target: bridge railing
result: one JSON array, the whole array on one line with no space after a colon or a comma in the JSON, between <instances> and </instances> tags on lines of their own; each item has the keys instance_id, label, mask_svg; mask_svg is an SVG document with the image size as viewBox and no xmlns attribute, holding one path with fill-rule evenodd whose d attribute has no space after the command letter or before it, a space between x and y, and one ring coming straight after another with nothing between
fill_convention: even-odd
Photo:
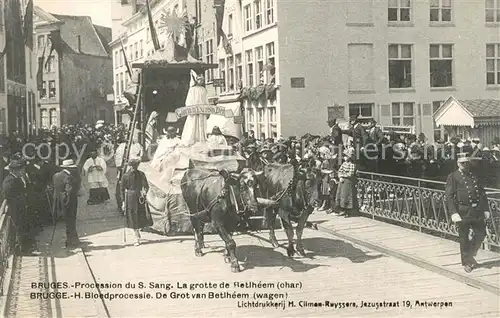
<instances>
[{"instance_id":1,"label":"bridge railing","mask_svg":"<svg viewBox=\"0 0 500 318\"><path fill-rule=\"evenodd\" d=\"M451 219L451 215L446 204L444 189L445 183L437 181L365 172L360 172L357 185L359 206L361 213L374 219L379 219L424 232L445 237L458 237L458 231ZM500 227L500 189L486 188L491 218L487 222L487 236L484 243L484 249L499 251L500 247L499 231Z\"/></svg>"},{"instance_id":2,"label":"bridge railing","mask_svg":"<svg viewBox=\"0 0 500 318\"><path fill-rule=\"evenodd\" d=\"M6 201L4 200L0 207L0 296L3 296L4 290L5 277L9 264L9 260L14 251L15 239L15 232L10 215L7 214L7 208Z\"/></svg>"}]
</instances>

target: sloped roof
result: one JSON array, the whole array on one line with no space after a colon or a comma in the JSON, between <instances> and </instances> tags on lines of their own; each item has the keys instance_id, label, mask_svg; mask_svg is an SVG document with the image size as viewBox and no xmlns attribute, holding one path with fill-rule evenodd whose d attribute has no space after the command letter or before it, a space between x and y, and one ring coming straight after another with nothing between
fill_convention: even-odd
<instances>
[{"instance_id":1,"label":"sloped roof","mask_svg":"<svg viewBox=\"0 0 500 318\"><path fill-rule=\"evenodd\" d=\"M458 100L461 105L465 108L471 113L473 117L500 117L500 100L486 99L478 99L476 100Z\"/></svg>"},{"instance_id":2,"label":"sloped roof","mask_svg":"<svg viewBox=\"0 0 500 318\"><path fill-rule=\"evenodd\" d=\"M54 23L61 22L51 14L45 11L38 6L35 5L34 8L34 15L38 16L39 17L39 21L35 21L35 22L39 22Z\"/></svg>"},{"instance_id":3,"label":"sloped roof","mask_svg":"<svg viewBox=\"0 0 500 318\"><path fill-rule=\"evenodd\" d=\"M95 24L93 25L101 41L101 42L108 53L110 55L112 54L112 50L109 45L109 44L112 40L112 32L111 28L98 25Z\"/></svg>"},{"instance_id":4,"label":"sloped roof","mask_svg":"<svg viewBox=\"0 0 500 318\"><path fill-rule=\"evenodd\" d=\"M75 16L51 14L56 18L64 23L60 29L62 39L74 53L78 53L95 56L108 57L107 45L104 44L90 17L86 16ZM78 41L77 36L80 35L81 45L81 52L78 48Z\"/></svg>"}]
</instances>

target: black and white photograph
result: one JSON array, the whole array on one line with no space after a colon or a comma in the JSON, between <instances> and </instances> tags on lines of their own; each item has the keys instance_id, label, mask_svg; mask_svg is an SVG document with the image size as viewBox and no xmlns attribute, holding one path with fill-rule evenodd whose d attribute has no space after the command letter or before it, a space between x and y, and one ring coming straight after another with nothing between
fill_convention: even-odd
<instances>
[{"instance_id":1,"label":"black and white photograph","mask_svg":"<svg viewBox=\"0 0 500 318\"><path fill-rule=\"evenodd\" d=\"M500 0L0 0L0 318L49 317L241 317L500 317Z\"/></svg>"}]
</instances>

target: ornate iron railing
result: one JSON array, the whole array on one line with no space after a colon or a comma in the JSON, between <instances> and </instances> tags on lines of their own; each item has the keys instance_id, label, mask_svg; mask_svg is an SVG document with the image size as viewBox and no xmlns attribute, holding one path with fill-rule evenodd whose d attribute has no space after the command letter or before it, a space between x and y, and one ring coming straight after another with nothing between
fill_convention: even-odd
<instances>
[{"instance_id":1,"label":"ornate iron railing","mask_svg":"<svg viewBox=\"0 0 500 318\"><path fill-rule=\"evenodd\" d=\"M357 185L358 199L361 213L367 216L392 222L428 233L454 237L458 236L457 227L451 222L451 216L445 203L444 192L444 182L364 172L360 172ZM499 231L500 227L500 189L486 188L491 218L487 222L487 236L484 242L484 249L499 251L500 247Z\"/></svg>"},{"instance_id":2,"label":"ornate iron railing","mask_svg":"<svg viewBox=\"0 0 500 318\"><path fill-rule=\"evenodd\" d=\"M6 201L4 201L0 207L0 296L3 296L5 277L9 264L9 257L14 253L15 233L11 219L11 218L7 213L7 208Z\"/></svg>"}]
</instances>

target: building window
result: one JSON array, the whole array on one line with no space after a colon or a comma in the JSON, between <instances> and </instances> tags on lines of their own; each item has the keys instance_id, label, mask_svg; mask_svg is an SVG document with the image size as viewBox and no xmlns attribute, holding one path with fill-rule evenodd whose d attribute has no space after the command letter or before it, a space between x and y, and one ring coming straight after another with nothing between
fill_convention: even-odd
<instances>
[{"instance_id":1,"label":"building window","mask_svg":"<svg viewBox=\"0 0 500 318\"><path fill-rule=\"evenodd\" d=\"M124 74L122 73L120 73L120 84L119 93L121 96L124 90Z\"/></svg>"},{"instance_id":2,"label":"building window","mask_svg":"<svg viewBox=\"0 0 500 318\"><path fill-rule=\"evenodd\" d=\"M488 85L500 85L500 44L487 44L486 49L486 80Z\"/></svg>"},{"instance_id":3,"label":"building window","mask_svg":"<svg viewBox=\"0 0 500 318\"><path fill-rule=\"evenodd\" d=\"M245 26L245 31L248 32L252 30L252 22L251 7L250 5L246 5L244 8Z\"/></svg>"},{"instance_id":4,"label":"building window","mask_svg":"<svg viewBox=\"0 0 500 318\"><path fill-rule=\"evenodd\" d=\"M229 91L233 91L234 89L234 60L232 56L231 56L227 58L227 65L228 71L226 84Z\"/></svg>"},{"instance_id":5,"label":"building window","mask_svg":"<svg viewBox=\"0 0 500 318\"><path fill-rule=\"evenodd\" d=\"M141 59L143 56L143 40L141 39L139 43L139 49L140 53L139 54L141 55L139 55Z\"/></svg>"},{"instance_id":6,"label":"building window","mask_svg":"<svg viewBox=\"0 0 500 318\"><path fill-rule=\"evenodd\" d=\"M196 19L198 24L201 24L202 20L202 0L196 0L195 4L196 12Z\"/></svg>"},{"instance_id":7,"label":"building window","mask_svg":"<svg viewBox=\"0 0 500 318\"><path fill-rule=\"evenodd\" d=\"M254 131L255 129L255 120L254 109L249 107L248 109L247 107L247 131Z\"/></svg>"},{"instance_id":8,"label":"building window","mask_svg":"<svg viewBox=\"0 0 500 318\"><path fill-rule=\"evenodd\" d=\"M49 56L45 65L45 71L48 73L54 72L54 56Z\"/></svg>"},{"instance_id":9,"label":"building window","mask_svg":"<svg viewBox=\"0 0 500 318\"><path fill-rule=\"evenodd\" d=\"M266 21L268 25L274 23L274 0L266 0Z\"/></svg>"},{"instance_id":10,"label":"building window","mask_svg":"<svg viewBox=\"0 0 500 318\"><path fill-rule=\"evenodd\" d=\"M362 119L366 119L373 118L373 112L374 104L370 103L352 103L354 104L349 104L349 117L355 116L356 117Z\"/></svg>"},{"instance_id":11,"label":"building window","mask_svg":"<svg viewBox=\"0 0 500 318\"><path fill-rule=\"evenodd\" d=\"M0 92L5 92L5 55L1 57L0 58Z\"/></svg>"},{"instance_id":12,"label":"building window","mask_svg":"<svg viewBox=\"0 0 500 318\"><path fill-rule=\"evenodd\" d=\"M45 35L39 35L37 39L37 45L38 49L42 49L45 45Z\"/></svg>"},{"instance_id":13,"label":"building window","mask_svg":"<svg viewBox=\"0 0 500 318\"><path fill-rule=\"evenodd\" d=\"M134 45L135 59L136 61L139 57L138 44L139 43L136 43Z\"/></svg>"},{"instance_id":14,"label":"building window","mask_svg":"<svg viewBox=\"0 0 500 318\"><path fill-rule=\"evenodd\" d=\"M485 14L485 21L488 23L496 23L500 22L500 0L484 0L486 1L485 6L486 11Z\"/></svg>"},{"instance_id":15,"label":"building window","mask_svg":"<svg viewBox=\"0 0 500 318\"><path fill-rule=\"evenodd\" d=\"M388 21L391 22L409 22L411 18L411 0L389 0L388 13Z\"/></svg>"},{"instance_id":16,"label":"building window","mask_svg":"<svg viewBox=\"0 0 500 318\"><path fill-rule=\"evenodd\" d=\"M430 3L430 21L433 22L451 22L451 1L453 0L431 0Z\"/></svg>"},{"instance_id":17,"label":"building window","mask_svg":"<svg viewBox=\"0 0 500 318\"><path fill-rule=\"evenodd\" d=\"M134 52L132 43L129 47L129 51L128 49L129 55L129 61L133 61L134 59Z\"/></svg>"},{"instance_id":18,"label":"building window","mask_svg":"<svg viewBox=\"0 0 500 318\"><path fill-rule=\"evenodd\" d=\"M255 53L256 57L256 61L257 71L256 75L259 76L259 84L264 84L264 61L263 46L256 48Z\"/></svg>"},{"instance_id":19,"label":"building window","mask_svg":"<svg viewBox=\"0 0 500 318\"><path fill-rule=\"evenodd\" d=\"M116 69L119 65L119 51L115 51L114 54L114 66Z\"/></svg>"},{"instance_id":20,"label":"building window","mask_svg":"<svg viewBox=\"0 0 500 318\"><path fill-rule=\"evenodd\" d=\"M210 40L206 41L206 63L211 64L215 63L214 62L213 45L213 40ZM208 69L206 72L206 82L209 83L213 81L213 69Z\"/></svg>"},{"instance_id":21,"label":"building window","mask_svg":"<svg viewBox=\"0 0 500 318\"><path fill-rule=\"evenodd\" d=\"M392 124L398 126L414 126L414 103L408 102L398 102L396 103L392 103L392 111L391 115L392 119Z\"/></svg>"},{"instance_id":22,"label":"building window","mask_svg":"<svg viewBox=\"0 0 500 318\"><path fill-rule=\"evenodd\" d=\"M50 82L49 80L49 98L55 98L56 96L56 85L55 80L51 80Z\"/></svg>"},{"instance_id":23,"label":"building window","mask_svg":"<svg viewBox=\"0 0 500 318\"><path fill-rule=\"evenodd\" d=\"M239 86L241 84L239 83L243 81L243 71L242 56L241 54L237 54L235 55L236 69L236 76L236 80L235 84ZM238 88L239 90L239 87Z\"/></svg>"},{"instance_id":24,"label":"building window","mask_svg":"<svg viewBox=\"0 0 500 318\"><path fill-rule=\"evenodd\" d=\"M99 119L102 120L106 121L106 110L100 110L99 115Z\"/></svg>"},{"instance_id":25,"label":"building window","mask_svg":"<svg viewBox=\"0 0 500 318\"><path fill-rule=\"evenodd\" d=\"M50 108L50 121L49 125L51 126L53 125L57 126L58 124L58 118L56 109L52 108L51 110Z\"/></svg>"},{"instance_id":26,"label":"building window","mask_svg":"<svg viewBox=\"0 0 500 318\"><path fill-rule=\"evenodd\" d=\"M151 28L147 27L146 38L146 43L149 43L150 41L150 35L151 37L150 29Z\"/></svg>"},{"instance_id":27,"label":"building window","mask_svg":"<svg viewBox=\"0 0 500 318\"><path fill-rule=\"evenodd\" d=\"M274 42L272 42L267 44L266 43L267 61L267 70L268 74L267 75L267 79L268 83L274 82L275 78L275 51Z\"/></svg>"},{"instance_id":28,"label":"building window","mask_svg":"<svg viewBox=\"0 0 500 318\"><path fill-rule=\"evenodd\" d=\"M0 108L0 133L5 133L6 131L6 109L2 108L1 110Z\"/></svg>"},{"instance_id":29,"label":"building window","mask_svg":"<svg viewBox=\"0 0 500 318\"><path fill-rule=\"evenodd\" d=\"M248 87L252 87L254 84L254 78L253 61L252 50L247 50L245 53L246 57L247 79L246 78L247 85Z\"/></svg>"},{"instance_id":30,"label":"building window","mask_svg":"<svg viewBox=\"0 0 500 318\"><path fill-rule=\"evenodd\" d=\"M229 14L228 17L228 37L232 37L233 31L233 14Z\"/></svg>"},{"instance_id":31,"label":"building window","mask_svg":"<svg viewBox=\"0 0 500 318\"><path fill-rule=\"evenodd\" d=\"M257 0L254 2L255 22L255 29L259 29L263 26L262 19L263 12L262 11L262 0Z\"/></svg>"},{"instance_id":32,"label":"building window","mask_svg":"<svg viewBox=\"0 0 500 318\"><path fill-rule=\"evenodd\" d=\"M452 57L453 45L449 44L430 44L430 81L431 87L451 87L453 84L452 75L452 63L453 59Z\"/></svg>"},{"instance_id":33,"label":"building window","mask_svg":"<svg viewBox=\"0 0 500 318\"><path fill-rule=\"evenodd\" d=\"M48 113L47 109L43 109L40 111L41 119L41 126L45 128L51 127L50 126L50 125Z\"/></svg>"},{"instance_id":34,"label":"building window","mask_svg":"<svg viewBox=\"0 0 500 318\"><path fill-rule=\"evenodd\" d=\"M116 98L120 95L119 90L120 86L119 88L120 81L119 80L119 74L116 74L115 77L115 86L114 90L115 94L115 98Z\"/></svg>"},{"instance_id":35,"label":"building window","mask_svg":"<svg viewBox=\"0 0 500 318\"><path fill-rule=\"evenodd\" d=\"M443 127L437 126L435 120L434 121L434 140L437 141L444 138L443 134L441 133L445 131L444 130ZM433 101L432 104L433 114L435 114L444 102L445 101Z\"/></svg>"},{"instance_id":36,"label":"building window","mask_svg":"<svg viewBox=\"0 0 500 318\"><path fill-rule=\"evenodd\" d=\"M220 59L219 62L219 78L224 80L224 84L226 80L226 68L225 61L224 59ZM222 93L226 91L226 89L227 85L225 83L223 87L220 87L220 92Z\"/></svg>"},{"instance_id":37,"label":"building window","mask_svg":"<svg viewBox=\"0 0 500 318\"><path fill-rule=\"evenodd\" d=\"M47 82L44 81L42 84L42 87L40 91L40 99L44 99L47 98Z\"/></svg>"},{"instance_id":38,"label":"building window","mask_svg":"<svg viewBox=\"0 0 500 318\"><path fill-rule=\"evenodd\" d=\"M412 45L404 45L391 44L389 47L389 88L405 88L412 87Z\"/></svg>"},{"instance_id":39,"label":"building window","mask_svg":"<svg viewBox=\"0 0 500 318\"><path fill-rule=\"evenodd\" d=\"M268 107L268 111L269 131L269 137L272 138L276 138L278 137L277 128L277 116L276 107Z\"/></svg>"},{"instance_id":40,"label":"building window","mask_svg":"<svg viewBox=\"0 0 500 318\"><path fill-rule=\"evenodd\" d=\"M197 55L198 53L198 58L201 62L202 61L203 53L203 44L199 44L198 46L198 50Z\"/></svg>"},{"instance_id":41,"label":"building window","mask_svg":"<svg viewBox=\"0 0 500 318\"><path fill-rule=\"evenodd\" d=\"M257 116L258 114L258 131L257 138L264 139L266 138L265 129L265 110L264 108L260 108L256 111L258 111Z\"/></svg>"}]
</instances>

